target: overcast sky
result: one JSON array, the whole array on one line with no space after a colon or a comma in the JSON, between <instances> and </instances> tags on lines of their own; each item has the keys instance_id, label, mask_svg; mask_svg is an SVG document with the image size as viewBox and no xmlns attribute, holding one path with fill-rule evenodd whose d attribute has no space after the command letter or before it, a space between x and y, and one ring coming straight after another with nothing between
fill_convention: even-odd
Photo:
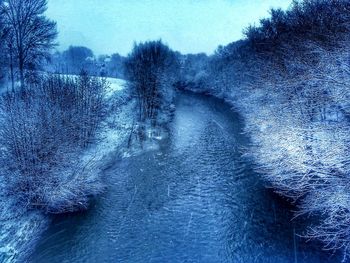
<instances>
[{"instance_id":1,"label":"overcast sky","mask_svg":"<svg viewBox=\"0 0 350 263\"><path fill-rule=\"evenodd\" d=\"M186 53L196 53L201 52L212 53L218 45L225 45L231 42L242 38L242 31L247 25L257 23L259 19L268 15L269 8L276 7L287 8L292 0L155 0L49 0L47 15L58 23L59 35L58 40L61 50L71 45L83 45L92 49L96 55L118 53L125 55L130 52L134 42L157 39L161 39L173 49Z\"/></svg>"}]
</instances>

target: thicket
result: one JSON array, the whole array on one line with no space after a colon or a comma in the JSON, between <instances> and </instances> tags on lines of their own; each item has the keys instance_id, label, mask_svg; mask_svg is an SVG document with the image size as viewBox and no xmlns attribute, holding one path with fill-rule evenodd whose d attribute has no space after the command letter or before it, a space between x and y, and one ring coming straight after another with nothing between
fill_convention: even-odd
<instances>
[{"instance_id":1,"label":"thicket","mask_svg":"<svg viewBox=\"0 0 350 263\"><path fill-rule=\"evenodd\" d=\"M207 92L227 100L242 113L246 120L246 131L251 134L252 141L251 154L256 160L261 173L278 193L291 199L300 208L296 215L316 215L319 219L318 223L311 225L305 236L319 239L324 242L326 249L342 249L346 258L350 252L350 184L349 137L350 125L349 121L350 61L350 2L343 0L296 0L286 12L280 9L272 10L269 18L262 19L260 25L248 27L245 32L247 38L218 49L215 54L199 65L197 73L189 85L196 91Z\"/></svg>"},{"instance_id":2,"label":"thicket","mask_svg":"<svg viewBox=\"0 0 350 263\"><path fill-rule=\"evenodd\" d=\"M2 167L1 176L5 183L9 195L15 195L21 205L30 208L37 208L54 213L70 211L83 208L87 205L88 197L101 190L98 183L89 181L88 171L84 171L84 164L77 163L77 157L83 148L88 146L94 139L103 114L103 96L107 83L103 80L91 77L83 72L80 76L71 78L54 75L43 76L34 83L27 84L25 90L10 92L1 97L0 110L0 123L1 163Z\"/></svg>"}]
</instances>

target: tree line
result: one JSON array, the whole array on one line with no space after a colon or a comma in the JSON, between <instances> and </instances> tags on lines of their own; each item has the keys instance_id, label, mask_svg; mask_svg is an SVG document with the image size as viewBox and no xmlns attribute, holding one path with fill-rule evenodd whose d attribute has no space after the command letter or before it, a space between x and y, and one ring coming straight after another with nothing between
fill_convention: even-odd
<instances>
[{"instance_id":1,"label":"tree line","mask_svg":"<svg viewBox=\"0 0 350 263\"><path fill-rule=\"evenodd\" d=\"M101 55L96 57L91 49L83 46L70 46L68 49L61 52L57 51L51 56L51 60L46 69L51 72L63 74L78 75L82 68L90 74L90 75L104 77L120 78L121 79L125 78L124 73L124 65L126 58L117 53L110 55Z\"/></svg>"},{"instance_id":2,"label":"tree line","mask_svg":"<svg viewBox=\"0 0 350 263\"><path fill-rule=\"evenodd\" d=\"M257 162L259 171L278 192L294 201L299 209L296 215L318 215L319 222L311 224L305 236L323 240L326 249L341 249L347 257L350 253L350 227L349 143L348 136L350 129L349 117L350 59L350 2L346 0L306 0L294 1L288 10L272 9L269 17L261 20L259 25L249 26L245 31L245 39L218 48L214 54L208 57L202 56L196 57L186 56L183 83L192 90L209 93L229 101L244 117L246 121L245 129L251 136L252 145L250 152Z\"/></svg>"}]
</instances>

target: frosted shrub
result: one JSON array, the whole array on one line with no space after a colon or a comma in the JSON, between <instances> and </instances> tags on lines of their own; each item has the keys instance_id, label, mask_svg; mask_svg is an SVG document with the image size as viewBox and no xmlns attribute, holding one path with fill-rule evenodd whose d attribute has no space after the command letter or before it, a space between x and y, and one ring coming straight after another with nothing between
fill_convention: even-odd
<instances>
[{"instance_id":1,"label":"frosted shrub","mask_svg":"<svg viewBox=\"0 0 350 263\"><path fill-rule=\"evenodd\" d=\"M6 182L9 194L18 196L21 204L31 208L36 207L49 211L60 211L73 210L77 207L86 205L86 197L90 192L94 192L91 184L78 173L84 170L75 163L77 153L81 148L86 146L93 140L102 116L102 97L106 82L83 74L76 78L68 78L57 76L45 76L38 83L27 86L25 90L6 94L1 99L1 125L0 129L1 141L1 161L4 166L3 177ZM72 166L77 166L75 173L66 174Z\"/></svg>"},{"instance_id":2,"label":"frosted shrub","mask_svg":"<svg viewBox=\"0 0 350 263\"><path fill-rule=\"evenodd\" d=\"M246 124L245 131L251 136L251 146L248 152L255 159L257 169L269 185L278 193L290 199L298 208L296 215L311 215L319 221L313 221L303 235L323 241L325 249L335 250L342 249L345 261L350 255L350 188L349 133L350 129L349 116L350 58L349 48L350 32L350 2L346 0L318 0L306 1L294 1L289 11L271 10L271 17L261 20L260 26L251 26L246 31L246 39L221 48L209 59L209 64L206 69L209 76L205 89L211 94L226 99L243 115Z\"/></svg>"}]
</instances>

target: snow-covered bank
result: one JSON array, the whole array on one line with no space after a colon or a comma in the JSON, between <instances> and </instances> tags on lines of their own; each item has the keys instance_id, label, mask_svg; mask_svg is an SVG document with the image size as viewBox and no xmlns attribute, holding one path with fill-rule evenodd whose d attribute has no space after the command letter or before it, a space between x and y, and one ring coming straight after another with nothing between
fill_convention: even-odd
<instances>
[{"instance_id":1,"label":"snow-covered bank","mask_svg":"<svg viewBox=\"0 0 350 263\"><path fill-rule=\"evenodd\" d=\"M350 8L349 1L294 1L288 11L272 10L268 18L262 19L258 26L251 26L247 28L244 39L219 48L216 53L194 68L190 59L187 72L189 77L184 79L190 89L207 93L226 100L241 114L245 121L245 132L250 134L251 146L247 153L255 159L256 167L268 186L295 204L296 216L303 216L308 219L309 227L302 234L308 238L314 238L322 242L325 249L344 252L344 261L350 259L350 182L349 137L350 125L349 110L350 66L349 39L350 35L349 20Z\"/></svg>"},{"instance_id":2,"label":"snow-covered bank","mask_svg":"<svg viewBox=\"0 0 350 263\"><path fill-rule=\"evenodd\" d=\"M350 200L348 175L350 170L348 159L348 141L349 127L346 117L342 112L342 108L330 105L325 113L316 116L314 122L306 122L291 113L285 106L282 99L278 94L267 94L263 89L256 87L253 91L246 88L239 89L234 87L230 90L219 92L209 89L196 89L189 86L189 90L199 93L205 93L222 99L243 116L245 125L244 130L249 136L251 145L246 154L253 158L256 164L256 171L265 179L267 187L272 187L276 192L294 202L298 208L295 216L316 216L316 221L310 220L310 227L303 233L297 233L309 238L313 238L323 241L326 249L332 251L343 250L345 260L349 252L348 242L349 236L350 215L349 210Z\"/></svg>"},{"instance_id":3,"label":"snow-covered bank","mask_svg":"<svg viewBox=\"0 0 350 263\"><path fill-rule=\"evenodd\" d=\"M127 142L132 125L133 118L132 118L134 103L131 98L129 91L123 80L107 79L110 84L105 96L106 115L101 125L95 142L77 156L72 166L58 168L57 170L62 172L64 176L70 176L70 183L72 186L80 183L86 187L90 184L98 185L97 189L103 189L103 180L101 180L101 171L110 161L112 157L115 158L124 151L122 150L127 146ZM50 221L49 216L37 211L27 211L18 207L13 198L5 195L4 183L0 189L1 196L0 205L0 262L23 262L35 245L36 241L46 228ZM66 184L64 190L58 187L57 191L70 191L70 186ZM76 170L81 171L75 176Z\"/></svg>"}]
</instances>

